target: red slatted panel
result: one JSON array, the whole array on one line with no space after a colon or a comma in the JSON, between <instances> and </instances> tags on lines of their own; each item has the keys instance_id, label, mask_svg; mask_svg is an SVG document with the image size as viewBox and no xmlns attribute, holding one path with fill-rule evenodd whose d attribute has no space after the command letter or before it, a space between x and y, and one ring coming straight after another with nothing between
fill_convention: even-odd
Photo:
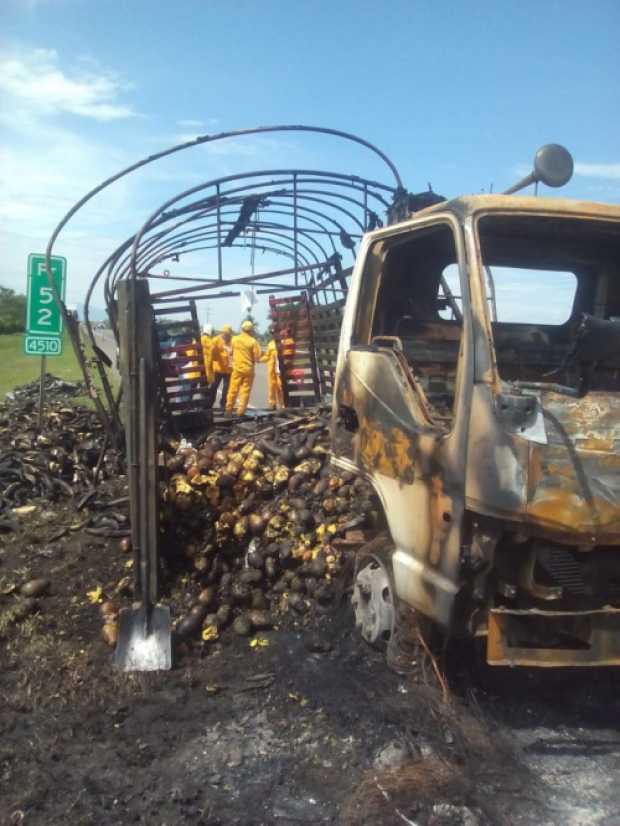
<instances>
[{"instance_id":1,"label":"red slatted panel","mask_svg":"<svg viewBox=\"0 0 620 826\"><path fill-rule=\"evenodd\" d=\"M163 407L173 430L182 430L187 427L201 426L207 422L210 398L204 365L204 360L200 339L200 331L194 302L191 301L181 306L167 307L163 310L156 310L155 331L159 349L159 359ZM180 320L171 321L170 316L185 316ZM184 348L195 354L190 356L184 354ZM187 374L196 374L189 378Z\"/></svg>"},{"instance_id":2,"label":"red slatted panel","mask_svg":"<svg viewBox=\"0 0 620 826\"><path fill-rule=\"evenodd\" d=\"M316 367L312 325L310 317L310 307L307 294L304 292L298 295L283 297L269 296L271 322L274 330L274 337L277 346L283 385L285 404L289 406L298 406L317 403L320 398L318 377ZM295 344L293 349L288 342L291 338Z\"/></svg>"}]
</instances>

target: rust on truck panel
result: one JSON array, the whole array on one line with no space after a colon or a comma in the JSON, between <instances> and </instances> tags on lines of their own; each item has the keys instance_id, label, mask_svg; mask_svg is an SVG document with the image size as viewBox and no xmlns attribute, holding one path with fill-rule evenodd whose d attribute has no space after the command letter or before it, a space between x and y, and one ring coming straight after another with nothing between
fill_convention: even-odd
<instances>
[{"instance_id":1,"label":"rust on truck panel","mask_svg":"<svg viewBox=\"0 0 620 826\"><path fill-rule=\"evenodd\" d=\"M592 391L583 398L575 399L555 393L545 392L541 397L546 416L549 443L565 443L567 438L573 440L577 447L584 447L587 442L601 442L610 447L602 449L620 448L620 394ZM593 447L594 450L602 448Z\"/></svg>"},{"instance_id":2,"label":"rust on truck panel","mask_svg":"<svg viewBox=\"0 0 620 826\"><path fill-rule=\"evenodd\" d=\"M371 421L366 417L362 416L359 425L359 454L362 466L369 471L376 471L390 478L396 479L402 484L413 484L415 477L415 446L411 438L399 427L394 427L383 429L380 421Z\"/></svg>"},{"instance_id":3,"label":"rust on truck panel","mask_svg":"<svg viewBox=\"0 0 620 826\"><path fill-rule=\"evenodd\" d=\"M437 440L424 435L412 438L397 426L385 429L378 422L362 417L359 430L359 464L372 477L376 473L397 481L400 487L411 484L410 503L417 507L423 502L424 490L428 490L426 501L426 522L430 529L430 542L427 559L434 567L440 563L442 545L446 540L452 523L453 500L444 490L444 481L437 469L433 472L433 455L437 448ZM426 483L424 489L414 486L415 480ZM392 500L388 504L395 508L400 503Z\"/></svg>"},{"instance_id":4,"label":"rust on truck panel","mask_svg":"<svg viewBox=\"0 0 620 826\"><path fill-rule=\"evenodd\" d=\"M527 515L530 520L558 532L572 533L595 542L618 542L620 538L620 396L595 391L580 400L548 392L541 395L548 439L548 445L530 445L528 480Z\"/></svg>"},{"instance_id":5,"label":"rust on truck panel","mask_svg":"<svg viewBox=\"0 0 620 826\"><path fill-rule=\"evenodd\" d=\"M394 370L398 356L392 352L384 354L357 352L351 354L351 362L342 378L340 399L354 401L358 417L358 427L351 441L351 455L356 464L373 483L387 507L387 517L398 546L410 553L415 549L415 556L434 568L451 565L447 557L442 564L442 550L449 541L449 536L454 527L455 511L454 499L447 488L446 466L450 466L443 456L445 430L430 426L420 404L416 388L402 383L403 375L396 383L390 369ZM434 600L441 601L433 585L423 577L417 587L417 602L424 601L429 612Z\"/></svg>"},{"instance_id":6,"label":"rust on truck panel","mask_svg":"<svg viewBox=\"0 0 620 826\"><path fill-rule=\"evenodd\" d=\"M509 520L525 521L537 532L550 532L557 538L575 544L620 543L620 395L600 392L592 393L582 399L546 392L540 395L548 444L538 444L505 432L494 410L491 388L479 385L474 391L466 483L468 508Z\"/></svg>"}]
</instances>

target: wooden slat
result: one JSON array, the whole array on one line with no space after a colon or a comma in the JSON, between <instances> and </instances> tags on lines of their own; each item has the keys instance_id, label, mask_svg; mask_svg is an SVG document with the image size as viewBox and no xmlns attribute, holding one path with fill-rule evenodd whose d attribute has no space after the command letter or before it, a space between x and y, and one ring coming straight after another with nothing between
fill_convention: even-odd
<instances>
[{"instance_id":1,"label":"wooden slat","mask_svg":"<svg viewBox=\"0 0 620 826\"><path fill-rule=\"evenodd\" d=\"M314 305L311 310L311 318L313 326L317 368L321 385L321 393L330 395L333 391L335 370L336 366L345 299L340 297L329 304L321 305Z\"/></svg>"}]
</instances>

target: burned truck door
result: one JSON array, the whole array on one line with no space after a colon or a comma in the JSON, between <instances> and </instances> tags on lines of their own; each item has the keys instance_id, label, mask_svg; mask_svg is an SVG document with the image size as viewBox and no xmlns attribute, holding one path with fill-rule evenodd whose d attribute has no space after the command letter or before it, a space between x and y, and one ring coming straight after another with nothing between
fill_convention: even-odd
<instances>
[{"instance_id":1,"label":"burned truck door","mask_svg":"<svg viewBox=\"0 0 620 826\"><path fill-rule=\"evenodd\" d=\"M372 483L382 503L395 549L392 558L396 596L446 627L450 623L455 596L458 590L469 413L473 376L473 358L469 291L461 227L451 215L416 220L372 234L365 243L351 286L342 329L333 408L332 437L335 464L362 473Z\"/></svg>"}]
</instances>

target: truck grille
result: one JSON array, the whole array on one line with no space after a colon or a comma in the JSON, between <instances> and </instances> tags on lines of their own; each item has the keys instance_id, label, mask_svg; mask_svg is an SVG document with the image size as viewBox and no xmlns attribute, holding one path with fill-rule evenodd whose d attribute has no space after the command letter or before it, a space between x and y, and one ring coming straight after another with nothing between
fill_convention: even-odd
<instances>
[{"instance_id":1,"label":"truck grille","mask_svg":"<svg viewBox=\"0 0 620 826\"><path fill-rule=\"evenodd\" d=\"M583 596L585 592L585 584L582 566L575 558L571 552L563 548L555 547L545 547L538 550L538 562L558 585L562 586L568 593L578 596Z\"/></svg>"}]
</instances>

